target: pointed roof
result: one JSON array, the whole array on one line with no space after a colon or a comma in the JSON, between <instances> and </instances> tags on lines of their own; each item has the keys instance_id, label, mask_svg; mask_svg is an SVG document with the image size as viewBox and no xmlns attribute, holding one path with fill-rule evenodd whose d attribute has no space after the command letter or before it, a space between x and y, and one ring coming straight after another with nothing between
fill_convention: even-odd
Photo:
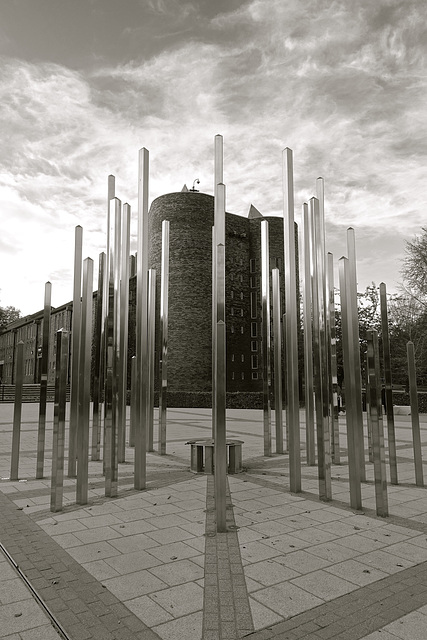
<instances>
[{"instance_id":1,"label":"pointed roof","mask_svg":"<svg viewBox=\"0 0 427 640\"><path fill-rule=\"evenodd\" d=\"M252 204L251 205L249 211L248 218L251 219L259 218L263 218L263 216L256 207Z\"/></svg>"},{"instance_id":2,"label":"pointed roof","mask_svg":"<svg viewBox=\"0 0 427 640\"><path fill-rule=\"evenodd\" d=\"M183 189L182 187L181 192L187 192L189 191L186 184L184 184Z\"/></svg>"}]
</instances>

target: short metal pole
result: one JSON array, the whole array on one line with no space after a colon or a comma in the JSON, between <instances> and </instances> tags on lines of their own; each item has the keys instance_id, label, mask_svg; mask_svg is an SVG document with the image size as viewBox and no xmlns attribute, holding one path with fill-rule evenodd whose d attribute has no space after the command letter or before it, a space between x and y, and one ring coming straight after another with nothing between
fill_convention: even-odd
<instances>
[{"instance_id":1,"label":"short metal pole","mask_svg":"<svg viewBox=\"0 0 427 640\"><path fill-rule=\"evenodd\" d=\"M24 369L24 345L23 341L18 341L16 349L16 361L15 384L14 414L13 419L12 447L11 458L11 465L10 480L14 481L18 479L19 458L22 405L22 393Z\"/></svg>"},{"instance_id":2,"label":"short metal pole","mask_svg":"<svg viewBox=\"0 0 427 640\"><path fill-rule=\"evenodd\" d=\"M156 279L156 269L149 269L148 274L148 306L147 313L148 317L147 334L147 392L147 408L146 413L147 435L147 448L150 452L154 451L154 367L155 343L155 309Z\"/></svg>"},{"instance_id":3,"label":"short metal pole","mask_svg":"<svg viewBox=\"0 0 427 640\"><path fill-rule=\"evenodd\" d=\"M95 352L94 361L93 400L92 448L91 457L92 461L98 461L100 457L101 429L101 399L104 385L103 382L103 376L104 366L102 361L105 356L103 343L104 335L104 304L105 284L104 286L106 263L106 255L103 251L99 256L98 286L96 302L96 309L94 333Z\"/></svg>"},{"instance_id":4,"label":"short metal pole","mask_svg":"<svg viewBox=\"0 0 427 640\"><path fill-rule=\"evenodd\" d=\"M48 376L49 348L50 323L51 307L51 298L52 286L50 282L45 283L44 309L43 320L42 343L41 373L40 392L39 416L38 431L37 451L36 474L36 478L39 479L43 478L44 472L45 439L46 419L47 392Z\"/></svg>"},{"instance_id":5,"label":"short metal pole","mask_svg":"<svg viewBox=\"0 0 427 640\"><path fill-rule=\"evenodd\" d=\"M416 378L415 353L413 342L409 341L407 344L407 351L408 371L411 413L412 432L413 442L414 459L415 471L416 486L424 486L423 475L423 468L421 444L420 431L420 426L418 406L418 398Z\"/></svg>"},{"instance_id":6,"label":"short metal pole","mask_svg":"<svg viewBox=\"0 0 427 640\"><path fill-rule=\"evenodd\" d=\"M348 258L342 257L339 262L339 272L342 324L343 363L344 367L345 398L346 406L347 441L350 491L350 506L354 509L360 509L362 505L360 468L359 439L356 432L354 410L354 398L353 394L355 369L354 368L354 354L353 325L351 322L348 298Z\"/></svg>"},{"instance_id":7,"label":"short metal pole","mask_svg":"<svg viewBox=\"0 0 427 640\"><path fill-rule=\"evenodd\" d=\"M53 429L52 458L50 511L54 512L61 511L63 506L63 487L64 465L65 427L66 403L66 394L68 363L69 335L68 331L61 329L56 333L56 354L55 387L54 416Z\"/></svg>"},{"instance_id":8,"label":"short metal pole","mask_svg":"<svg viewBox=\"0 0 427 640\"><path fill-rule=\"evenodd\" d=\"M334 464L340 464L340 447L339 424L338 399L337 357L336 341L335 304L334 271L332 253L327 253L327 290L329 303L328 306L328 338L330 346L330 364L329 368L330 384L330 395L329 399L331 406L331 439L333 444L332 453Z\"/></svg>"},{"instance_id":9,"label":"short metal pole","mask_svg":"<svg viewBox=\"0 0 427 640\"><path fill-rule=\"evenodd\" d=\"M391 363L390 340L388 323L387 300L386 284L380 283L380 297L381 319L382 334L383 354L384 367L385 389L387 422L390 477L391 484L398 485L397 459L393 403Z\"/></svg>"},{"instance_id":10,"label":"short metal pole","mask_svg":"<svg viewBox=\"0 0 427 640\"><path fill-rule=\"evenodd\" d=\"M85 258L83 265L83 280L81 326L80 353L79 362L80 366L79 379L79 407L77 437L77 468L76 501L80 506L88 503L88 467L89 445L90 399L91 357L92 331L93 276L93 262L92 258Z\"/></svg>"},{"instance_id":11,"label":"short metal pole","mask_svg":"<svg viewBox=\"0 0 427 640\"><path fill-rule=\"evenodd\" d=\"M279 269L272 269L272 287L273 309L273 330L274 360L274 395L275 417L276 453L283 454L284 450L283 437L282 402L282 352L281 343L282 339L281 322L280 287L280 276Z\"/></svg>"},{"instance_id":12,"label":"short metal pole","mask_svg":"<svg viewBox=\"0 0 427 640\"><path fill-rule=\"evenodd\" d=\"M370 406L370 412L372 428L373 451L375 484L376 508L377 516L388 517L388 505L384 441L384 430L382 417L379 354L378 341L378 335L376 330L367 330L367 358L369 382Z\"/></svg>"},{"instance_id":13,"label":"short metal pole","mask_svg":"<svg viewBox=\"0 0 427 640\"><path fill-rule=\"evenodd\" d=\"M137 421L138 415L136 410L137 396L137 363L136 358L134 355L131 359L131 396L130 419L130 425L129 446L134 447L135 445L135 431L137 427Z\"/></svg>"},{"instance_id":14,"label":"short metal pole","mask_svg":"<svg viewBox=\"0 0 427 640\"><path fill-rule=\"evenodd\" d=\"M83 229L79 224L75 229L74 275L73 288L73 306L71 336L71 379L70 402L69 439L68 464L68 477L76 477L77 437L77 430L79 407L79 377L80 367L79 363L80 349L81 317L81 302L82 252Z\"/></svg>"}]
</instances>

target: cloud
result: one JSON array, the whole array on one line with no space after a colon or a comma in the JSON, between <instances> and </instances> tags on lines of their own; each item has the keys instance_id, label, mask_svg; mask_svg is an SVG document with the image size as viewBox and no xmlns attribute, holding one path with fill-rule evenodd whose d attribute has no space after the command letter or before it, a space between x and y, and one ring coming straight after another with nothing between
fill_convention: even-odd
<instances>
[{"instance_id":1,"label":"cloud","mask_svg":"<svg viewBox=\"0 0 427 640\"><path fill-rule=\"evenodd\" d=\"M318 175L325 177L326 214L333 243L352 224L364 234L413 234L424 221L426 145L425 86L426 41L423 34L427 10L422 2L390 0L378 3L277 0L223 4L223 13L202 13L193 2L150 0L150 15L169 20L164 33L177 32L162 50L153 45L151 55L145 43L142 54L125 63L98 62L89 69L72 70L58 64L30 63L3 56L0 68L0 133L4 142L0 162L0 185L7 202L9 236L24 245L19 226L28 221L28 229L40 228L40 242L49 247L47 240L72 247L74 225L83 224L88 252L95 259L104 246L107 175L116 174L117 196L136 207L138 149L145 145L150 151L150 191L151 199L200 178L202 191L213 193L213 138L216 133L224 134L227 210L246 215L251 201L265 215L279 215L282 209L281 156L284 146L294 150L296 218L303 202L312 197ZM52 254L51 270L66 269L63 251ZM129 25L133 52L144 25ZM38 274L44 277L48 268L43 267Z\"/></svg>"}]
</instances>

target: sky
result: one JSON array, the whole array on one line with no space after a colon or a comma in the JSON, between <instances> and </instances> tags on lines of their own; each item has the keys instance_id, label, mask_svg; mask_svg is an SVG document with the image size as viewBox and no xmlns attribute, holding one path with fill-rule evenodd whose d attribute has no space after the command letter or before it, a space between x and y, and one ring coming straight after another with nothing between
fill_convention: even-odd
<instances>
[{"instance_id":1,"label":"sky","mask_svg":"<svg viewBox=\"0 0 427 640\"><path fill-rule=\"evenodd\" d=\"M427 88L427 2L421 0L0 0L0 306L15 306L26 316L43 308L45 282L51 281L53 307L72 300L75 226L83 226L83 255L95 261L95 286L99 252L105 251L108 174L115 175L117 197L132 206L131 249L136 251L138 150L144 146L150 152L150 200L200 180L199 191L213 194L214 138L217 133L224 136L224 173L228 211L246 216L252 203L263 215L282 215L282 152L287 146L293 150L296 221L300 223L302 204L315 195L317 177L323 177L325 185L326 249L337 259L347 254L346 229L355 228L359 292L372 283L386 282L388 292L399 291L405 246L426 224Z\"/></svg>"}]
</instances>

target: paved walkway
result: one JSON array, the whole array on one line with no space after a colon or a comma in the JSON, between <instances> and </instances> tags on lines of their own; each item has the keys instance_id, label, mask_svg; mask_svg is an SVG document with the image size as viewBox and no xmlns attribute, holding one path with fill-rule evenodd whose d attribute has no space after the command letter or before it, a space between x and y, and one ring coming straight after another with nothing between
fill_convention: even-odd
<instances>
[{"instance_id":1,"label":"paved walkway","mask_svg":"<svg viewBox=\"0 0 427 640\"><path fill-rule=\"evenodd\" d=\"M234 410L228 411L228 436L244 440L243 453L245 472L228 478L227 533L216 534L212 476L190 474L188 438L210 437L210 410L175 409L168 412L168 444L166 457L151 452L147 457L147 489L138 493L133 488L132 448L126 449L126 462L119 466L119 497L106 499L101 462L89 462L89 504L83 507L75 504L75 479L64 480L64 510L60 513L50 513L50 478L53 405L49 405L46 440L45 479L35 481L38 405L23 406L19 481L9 481L13 405L0 405L0 638L11 640L91 639L114 640L230 640L243 637L253 640L311 638L315 639L420 640L427 639L427 490L414 485L410 417L396 415L399 485L388 487L390 518L376 517L372 464L367 464L368 481L363 485L363 512L350 510L344 417L339 418L343 464L332 468L333 502L325 503L318 500L317 468L305 466L304 446L302 442L302 494L290 494L287 455L263 456L262 411ZM422 421L424 460L427 455L427 423Z\"/></svg>"}]
</instances>

